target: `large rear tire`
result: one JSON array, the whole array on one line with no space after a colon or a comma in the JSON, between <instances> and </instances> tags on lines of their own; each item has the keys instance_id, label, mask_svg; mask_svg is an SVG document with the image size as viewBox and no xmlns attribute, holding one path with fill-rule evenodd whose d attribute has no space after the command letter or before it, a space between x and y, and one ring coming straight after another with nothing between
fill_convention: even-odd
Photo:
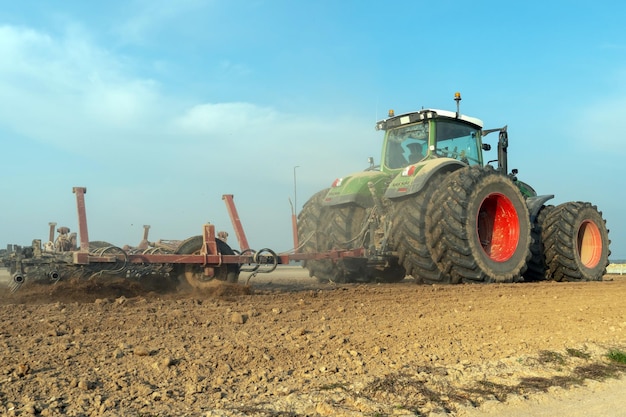
<instances>
[{"instance_id":1,"label":"large rear tire","mask_svg":"<svg viewBox=\"0 0 626 417\"><path fill-rule=\"evenodd\" d=\"M225 281L231 283L238 283L239 266L235 264L225 264L218 267L214 267L214 277L208 277L204 275L204 267L199 264L182 264L175 267L175 272L179 279L185 281L192 287L196 289L205 289L210 287L213 280ZM191 255L200 253L203 243L203 236L194 236L180 243L175 252L177 254L186 254ZM228 244L219 239L216 239L217 248L219 253L223 255L235 255L235 253Z\"/></svg>"},{"instance_id":2,"label":"large rear tire","mask_svg":"<svg viewBox=\"0 0 626 417\"><path fill-rule=\"evenodd\" d=\"M558 206L547 216L542 236L544 241L548 279L559 281L596 281L601 280L609 263L608 258L610 254L609 246L610 242L605 221L595 205L587 202L567 202Z\"/></svg>"},{"instance_id":3,"label":"large rear tire","mask_svg":"<svg viewBox=\"0 0 626 417\"><path fill-rule=\"evenodd\" d=\"M392 213L392 225L391 234L394 248L398 251L399 262L404 268L407 274L412 276L417 283L434 284L432 283L448 284L453 283L450 276L442 273L438 265L434 262L426 242L426 228L427 206L434 194L440 187L445 177L445 173L438 173L433 175L423 189L417 194L408 196L394 202Z\"/></svg>"},{"instance_id":4,"label":"large rear tire","mask_svg":"<svg viewBox=\"0 0 626 417\"><path fill-rule=\"evenodd\" d=\"M431 248L433 259L444 274L449 275L450 282L511 282L520 280L530 256L530 225L528 208L522 195L510 178L495 171L490 165L484 167L476 166L462 168L448 175L441 188L428 205L426 222L427 230L427 245Z\"/></svg>"},{"instance_id":5,"label":"large rear tire","mask_svg":"<svg viewBox=\"0 0 626 417\"><path fill-rule=\"evenodd\" d=\"M329 207L321 205L329 189L324 189L313 195L304 205L302 210L298 216L298 239L300 243L299 253L317 253L326 251L331 248L329 239L326 233L330 220L330 212ZM326 259L315 260L315 259L303 261L303 266L309 270L309 276L317 278L319 282L335 281L340 274L340 270L332 260Z\"/></svg>"},{"instance_id":6,"label":"large rear tire","mask_svg":"<svg viewBox=\"0 0 626 417\"><path fill-rule=\"evenodd\" d=\"M532 244L530 245L531 257L527 264L527 268L523 275L525 281L538 281L545 280L547 268L545 260L545 248L542 235L545 225L545 221L548 215L554 210L554 206L550 205L546 206L544 204L540 209L537 215L533 220L531 231Z\"/></svg>"}]
</instances>

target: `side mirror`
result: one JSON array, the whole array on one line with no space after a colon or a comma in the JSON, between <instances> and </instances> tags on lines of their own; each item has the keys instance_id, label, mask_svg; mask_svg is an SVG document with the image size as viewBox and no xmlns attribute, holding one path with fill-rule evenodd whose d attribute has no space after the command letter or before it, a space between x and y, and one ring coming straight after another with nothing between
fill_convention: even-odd
<instances>
[{"instance_id":1,"label":"side mirror","mask_svg":"<svg viewBox=\"0 0 626 417\"><path fill-rule=\"evenodd\" d=\"M490 151L491 149L491 145L486 143L483 143L482 146L482 150L486 151Z\"/></svg>"},{"instance_id":2,"label":"side mirror","mask_svg":"<svg viewBox=\"0 0 626 417\"><path fill-rule=\"evenodd\" d=\"M374 158L372 157L368 157L368 162L370 166L370 168L373 168L375 164L374 163Z\"/></svg>"}]
</instances>

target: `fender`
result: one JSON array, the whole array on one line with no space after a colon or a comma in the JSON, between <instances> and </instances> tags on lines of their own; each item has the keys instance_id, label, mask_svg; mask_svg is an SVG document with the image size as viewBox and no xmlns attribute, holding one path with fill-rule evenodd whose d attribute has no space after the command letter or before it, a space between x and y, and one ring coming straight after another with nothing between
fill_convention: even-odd
<instances>
[{"instance_id":1,"label":"fender","mask_svg":"<svg viewBox=\"0 0 626 417\"><path fill-rule=\"evenodd\" d=\"M365 208L372 207L374 203L368 184L371 182L376 190L376 195L382 195L391 179L390 175L380 171L363 171L339 179L334 182L321 204L328 206L334 206L349 203L355 203Z\"/></svg>"},{"instance_id":2,"label":"fender","mask_svg":"<svg viewBox=\"0 0 626 417\"><path fill-rule=\"evenodd\" d=\"M555 197L552 195L542 195L540 196L535 196L526 198L526 203L529 210L530 219L532 225L535 219L545 202Z\"/></svg>"},{"instance_id":3,"label":"fender","mask_svg":"<svg viewBox=\"0 0 626 417\"><path fill-rule=\"evenodd\" d=\"M452 172L468 165L453 158L435 158L425 160L413 165L404 168L401 173L397 174L385 192L384 197L392 199L402 197L418 193L435 173L440 172Z\"/></svg>"}]
</instances>

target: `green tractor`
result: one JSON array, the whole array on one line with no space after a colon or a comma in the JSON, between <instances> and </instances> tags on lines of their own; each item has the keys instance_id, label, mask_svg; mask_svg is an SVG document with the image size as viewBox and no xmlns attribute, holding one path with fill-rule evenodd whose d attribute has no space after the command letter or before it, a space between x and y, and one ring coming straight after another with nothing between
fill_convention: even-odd
<instances>
[{"instance_id":1,"label":"green tractor","mask_svg":"<svg viewBox=\"0 0 626 417\"><path fill-rule=\"evenodd\" d=\"M484 130L482 120L462 115L459 110L460 94L455 93L457 111L426 109L396 116L390 111L389 117L376 123L376 129L385 132L380 166L374 164L372 157L366 170L335 180L330 187L312 195L298 216L298 236L301 253L322 254L331 251L351 253L361 247L365 256L314 256L303 264L320 281L346 282L397 282L410 275L419 283L517 282L549 279L559 281L577 281L600 280L605 273L610 251L606 222L595 206L587 202L568 202L555 206L546 204L554 195L538 195L532 187L517 179L517 170L508 171L507 160L508 136L506 128ZM498 133L497 159L486 161L483 152L492 149L482 138L491 133Z\"/></svg>"}]
</instances>

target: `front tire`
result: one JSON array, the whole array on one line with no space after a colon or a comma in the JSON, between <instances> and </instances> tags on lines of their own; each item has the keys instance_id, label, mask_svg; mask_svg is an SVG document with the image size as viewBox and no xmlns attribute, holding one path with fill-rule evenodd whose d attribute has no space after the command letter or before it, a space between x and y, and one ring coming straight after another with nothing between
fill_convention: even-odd
<instances>
[{"instance_id":1,"label":"front tire","mask_svg":"<svg viewBox=\"0 0 626 417\"><path fill-rule=\"evenodd\" d=\"M601 280L609 263L608 258L610 254L609 246L610 242L605 221L595 205L587 202L569 202L557 206L546 219L543 235L546 255L547 278L557 281L596 281Z\"/></svg>"},{"instance_id":2,"label":"front tire","mask_svg":"<svg viewBox=\"0 0 626 417\"><path fill-rule=\"evenodd\" d=\"M367 214L366 209L360 206L350 204L345 206L329 208L330 218L325 235L329 237L328 248L346 250L365 246L364 238L367 232L364 228L368 226L365 220ZM365 258L342 258L336 262L337 271L333 281L339 283L349 283L369 280Z\"/></svg>"},{"instance_id":3,"label":"front tire","mask_svg":"<svg viewBox=\"0 0 626 417\"><path fill-rule=\"evenodd\" d=\"M330 249L330 245L329 238L325 231L330 221L330 212L329 207L323 206L322 202L329 190L325 189L316 193L305 203L301 212L299 213L297 227L300 246L297 250L301 253L319 253ZM332 260L326 259L310 259L303 262L303 266L309 270L309 276L315 276L320 282L335 281L340 272L337 266Z\"/></svg>"},{"instance_id":4,"label":"front tire","mask_svg":"<svg viewBox=\"0 0 626 417\"><path fill-rule=\"evenodd\" d=\"M497 172L489 165L484 167L476 166L462 168L450 174L428 206L427 227L427 244L431 248L433 259L444 273L449 275L451 282L507 282L520 281L530 255L530 225L528 208L522 195L510 178Z\"/></svg>"}]
</instances>

